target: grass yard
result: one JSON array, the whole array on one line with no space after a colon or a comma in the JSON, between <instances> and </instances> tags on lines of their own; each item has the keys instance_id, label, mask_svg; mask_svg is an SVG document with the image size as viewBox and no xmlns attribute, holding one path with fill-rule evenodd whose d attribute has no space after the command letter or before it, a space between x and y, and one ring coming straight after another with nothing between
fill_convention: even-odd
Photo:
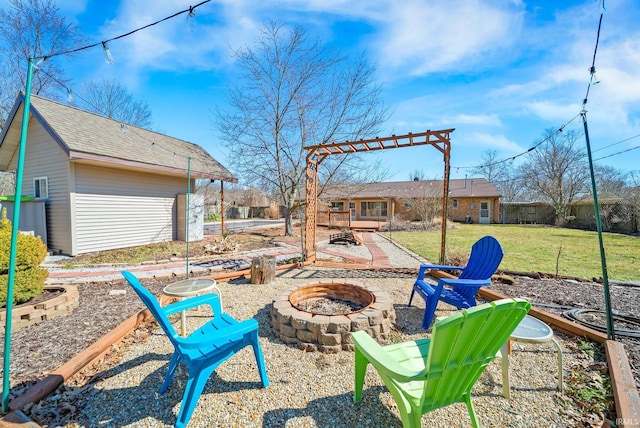
<instances>
[{"instance_id":1,"label":"grass yard","mask_svg":"<svg viewBox=\"0 0 640 428\"><path fill-rule=\"evenodd\" d=\"M483 236L492 235L500 241L505 253L499 269L526 272L541 272L589 279L602 277L598 237L596 232L537 225L499 225L455 224L455 229L447 230L447 256L454 258L462 252L467 257L473 243ZM605 248L608 276L610 280L627 281L640 281L640 238L631 236L604 232L603 238ZM432 262L439 261L441 230L421 232L392 232L392 238L402 245Z\"/></svg>"}]
</instances>

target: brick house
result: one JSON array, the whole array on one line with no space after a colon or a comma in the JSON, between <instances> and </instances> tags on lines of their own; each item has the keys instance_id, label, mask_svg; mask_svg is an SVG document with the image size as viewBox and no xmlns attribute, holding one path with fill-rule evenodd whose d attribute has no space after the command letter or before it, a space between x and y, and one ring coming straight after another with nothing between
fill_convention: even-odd
<instances>
[{"instance_id":1,"label":"brick house","mask_svg":"<svg viewBox=\"0 0 640 428\"><path fill-rule=\"evenodd\" d=\"M325 203L325 207L336 212L349 212L352 221L387 221L388 219L399 218L406 220L420 220L419 212L427 209L432 210L435 216L440 216L442 203L443 180L412 180L414 181L369 183L345 186L336 186L326 190L319 196L319 200ZM484 178L470 178L449 180L448 218L453 221L487 224L500 222L500 194L496 187Z\"/></svg>"}]
</instances>

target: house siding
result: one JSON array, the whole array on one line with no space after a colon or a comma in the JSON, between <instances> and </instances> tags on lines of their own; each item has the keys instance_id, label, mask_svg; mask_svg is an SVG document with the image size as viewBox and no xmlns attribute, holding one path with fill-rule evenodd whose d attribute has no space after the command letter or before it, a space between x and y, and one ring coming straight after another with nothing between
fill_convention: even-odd
<instances>
[{"instance_id":1,"label":"house siding","mask_svg":"<svg viewBox=\"0 0 640 428\"><path fill-rule=\"evenodd\" d=\"M489 201L490 215L490 223L500 223L500 204L499 199L488 197L461 197L457 198L449 198L448 214L448 218L453 221L462 222L466 221L466 216L470 215L472 223L479 223L480 215L480 202L485 201ZM454 199L458 201L458 207L453 209L453 201Z\"/></svg>"},{"instance_id":2,"label":"house siding","mask_svg":"<svg viewBox=\"0 0 640 428\"><path fill-rule=\"evenodd\" d=\"M169 241L176 239L176 195L186 192L187 184L185 178L168 176L79 164L75 164L75 200L76 254Z\"/></svg>"},{"instance_id":3,"label":"house siding","mask_svg":"<svg viewBox=\"0 0 640 428\"><path fill-rule=\"evenodd\" d=\"M29 129L28 142L26 149L25 158L29 160L24 165L22 188L22 195L34 196L34 188L33 179L39 177L47 177L48 185L48 197L45 204L47 227L47 244L50 249L55 249L68 254L72 251L72 241L68 231L71 230L69 192L69 172L67 156L61 148L37 121L31 121ZM16 170L17 165L17 151L12 160L10 169Z\"/></svg>"}]
</instances>

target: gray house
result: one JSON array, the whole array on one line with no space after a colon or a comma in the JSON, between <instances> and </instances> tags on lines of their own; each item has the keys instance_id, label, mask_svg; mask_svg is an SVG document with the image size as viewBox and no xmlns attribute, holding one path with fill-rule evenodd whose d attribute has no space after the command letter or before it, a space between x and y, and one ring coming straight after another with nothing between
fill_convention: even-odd
<instances>
[{"instance_id":1,"label":"gray house","mask_svg":"<svg viewBox=\"0 0 640 428\"><path fill-rule=\"evenodd\" d=\"M187 176L191 177L191 189L195 189L195 179L207 179L238 182L232 174L198 145L126 124L66 105L32 95L22 188L22 193L45 201L48 248L72 255L174 240L179 238L178 224L179 218L184 222L184 208L178 211L178 204L187 190ZM0 135L0 170L9 172L16 170L23 109L24 95L19 95Z\"/></svg>"}]
</instances>

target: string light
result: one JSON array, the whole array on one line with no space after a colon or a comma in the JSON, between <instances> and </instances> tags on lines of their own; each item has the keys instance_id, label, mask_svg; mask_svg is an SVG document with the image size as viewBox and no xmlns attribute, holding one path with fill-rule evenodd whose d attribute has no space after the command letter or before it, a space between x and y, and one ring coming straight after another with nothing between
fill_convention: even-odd
<instances>
[{"instance_id":1,"label":"string light","mask_svg":"<svg viewBox=\"0 0 640 428\"><path fill-rule=\"evenodd\" d=\"M187 17L188 24L191 31L193 31L194 26L195 16L196 16L194 7L191 7L190 5L189 11Z\"/></svg>"},{"instance_id":2,"label":"string light","mask_svg":"<svg viewBox=\"0 0 640 428\"><path fill-rule=\"evenodd\" d=\"M73 95L72 97L72 92L70 88L67 88L67 99L68 103L72 103L74 100Z\"/></svg>"},{"instance_id":3,"label":"string light","mask_svg":"<svg viewBox=\"0 0 640 428\"><path fill-rule=\"evenodd\" d=\"M108 42L109 42L123 38L142 30L178 16L184 13L192 13L195 17L195 9L202 5L210 2L212 0L205 0L195 5L154 22L121 35L99 42L77 48L59 52L43 57L33 57L30 59L47 59L56 56L69 54L92 48L97 46L102 45L106 56L108 49Z\"/></svg>"},{"instance_id":4,"label":"string light","mask_svg":"<svg viewBox=\"0 0 640 428\"><path fill-rule=\"evenodd\" d=\"M497 161L483 165L467 166L454 166L457 170L462 169L480 169L484 167L489 167L510 161L513 161L517 158L525 155L528 153L533 151L556 135L558 133L562 133L565 127L571 123L579 117L581 113L578 113L572 118L567 122L559 127L556 131L550 134L545 138L540 141L536 144L525 151L518 154L512 157L507 158Z\"/></svg>"},{"instance_id":5,"label":"string light","mask_svg":"<svg viewBox=\"0 0 640 428\"><path fill-rule=\"evenodd\" d=\"M105 62L110 65L115 63L114 62L111 53L109 49L108 44L106 41L103 41L102 44L105 55Z\"/></svg>"}]
</instances>

